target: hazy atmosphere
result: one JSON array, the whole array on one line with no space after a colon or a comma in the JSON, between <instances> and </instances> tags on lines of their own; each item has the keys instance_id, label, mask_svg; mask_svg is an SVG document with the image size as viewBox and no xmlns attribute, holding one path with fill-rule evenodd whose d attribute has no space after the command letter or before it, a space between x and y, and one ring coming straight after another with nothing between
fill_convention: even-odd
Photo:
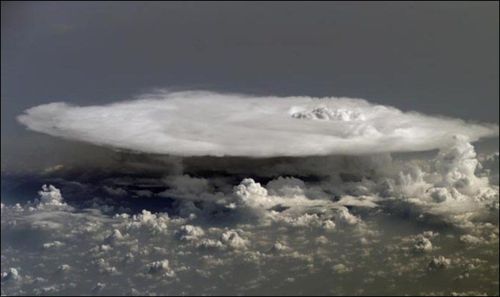
<instances>
[{"instance_id":1,"label":"hazy atmosphere","mask_svg":"<svg viewBox=\"0 0 500 297\"><path fill-rule=\"evenodd\" d=\"M499 295L499 143L499 2L126 2L3 2L1 49L2 295L231 295L451 295Z\"/></svg>"}]
</instances>

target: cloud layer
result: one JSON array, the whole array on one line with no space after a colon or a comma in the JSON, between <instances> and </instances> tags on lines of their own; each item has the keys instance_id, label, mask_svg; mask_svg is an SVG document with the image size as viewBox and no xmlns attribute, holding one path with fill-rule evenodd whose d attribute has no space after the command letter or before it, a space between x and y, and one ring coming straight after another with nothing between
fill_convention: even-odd
<instances>
[{"instance_id":1,"label":"cloud layer","mask_svg":"<svg viewBox=\"0 0 500 297\"><path fill-rule=\"evenodd\" d=\"M400 159L389 154L362 156L321 156L298 158L187 158L199 165L175 166L175 170L159 175L147 172L148 164L137 167L135 176L130 171L101 173L91 168L78 173L61 166L52 167L33 180L21 175L2 182L2 187L15 186L22 190L31 183L42 185L36 200L22 204L8 195L2 195L1 216L2 264L1 279L3 295L259 295L263 294L288 295L498 295L498 215L499 203L498 172L498 153L477 156L473 146L464 137L455 137L452 145L442 149L432 158L424 154L411 154ZM205 171L222 160L222 170Z\"/></svg>"},{"instance_id":2,"label":"cloud layer","mask_svg":"<svg viewBox=\"0 0 500 297\"><path fill-rule=\"evenodd\" d=\"M327 155L332 154L355 155L390 152L420 151L446 147L452 143L454 135L461 135L473 142L483 137L498 136L498 125L468 123L457 119L429 116L413 112L404 112L392 107L372 104L362 99L339 98L285 97L263 97L205 92L180 92L172 93L161 91L156 93L143 95L135 100L101 106L74 106L63 103L51 103L30 108L17 119L29 129L51 135L115 148L154 154L169 154L183 156L236 156L259 157Z\"/></svg>"},{"instance_id":3,"label":"cloud layer","mask_svg":"<svg viewBox=\"0 0 500 297\"><path fill-rule=\"evenodd\" d=\"M398 215L373 203L362 203L362 196L343 195L340 201L308 198L313 187L296 178L277 178L264 185L247 178L233 188L232 193L219 194L219 199L233 201L235 205L224 210L191 203L192 198L205 199L198 192L208 192L210 187L200 179L183 176L165 181L177 191L174 196L182 196L177 207L185 209L175 214L145 210L134 212L127 208L117 207L106 197L92 199L92 205L88 209L67 204L65 191L51 185L42 187L37 200L25 204L1 205L2 267L1 278L3 295L258 295L270 292L279 295L364 295L498 295L498 224L466 215L462 222L468 222L465 229L424 222ZM408 184L400 185L393 192L415 190L421 182L408 179ZM386 198L373 200L398 205L397 199ZM245 220L246 214L255 213L257 220ZM90 185L80 188L90 196ZM433 202L422 197L424 204L431 207ZM195 185L196 191L188 191L190 184ZM281 205L281 210L274 208L275 203ZM119 198L115 203L124 204Z\"/></svg>"},{"instance_id":4,"label":"cloud layer","mask_svg":"<svg viewBox=\"0 0 500 297\"><path fill-rule=\"evenodd\" d=\"M137 100L102 106L80 107L54 103L31 108L18 119L31 129L49 134L140 153L113 152L116 160L103 168L62 164L46 168L27 183L24 176L3 177L2 185L23 189L30 184L44 185L33 202L20 203L8 194L2 197L1 211L2 261L2 295L54 294L67 295L258 295L262 294L295 295L402 295L498 295L498 211L499 207L498 152L477 155L471 141L498 134L498 126L466 123L460 120L403 112L391 107L374 105L358 98L256 97L200 92L160 93L141 96ZM390 154L396 151L414 151L435 149L439 151L420 154Z\"/></svg>"}]
</instances>

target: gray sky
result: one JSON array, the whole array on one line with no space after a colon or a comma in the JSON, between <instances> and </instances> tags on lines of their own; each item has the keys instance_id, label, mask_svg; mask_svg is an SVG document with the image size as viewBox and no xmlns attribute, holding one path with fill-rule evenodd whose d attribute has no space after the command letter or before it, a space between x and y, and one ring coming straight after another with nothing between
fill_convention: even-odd
<instances>
[{"instance_id":1,"label":"gray sky","mask_svg":"<svg viewBox=\"0 0 500 297\"><path fill-rule=\"evenodd\" d=\"M2 2L1 37L2 167L13 158L36 158L52 151L56 145L70 155L75 146L27 131L15 121L15 117L28 107L54 101L65 101L83 105L104 103L124 99L156 87L179 89L202 89L260 94L358 97L408 110L452 116L477 121L498 122L499 114L499 23L498 2L376 3L188 3L130 2L118 3L66 2Z\"/></svg>"}]
</instances>

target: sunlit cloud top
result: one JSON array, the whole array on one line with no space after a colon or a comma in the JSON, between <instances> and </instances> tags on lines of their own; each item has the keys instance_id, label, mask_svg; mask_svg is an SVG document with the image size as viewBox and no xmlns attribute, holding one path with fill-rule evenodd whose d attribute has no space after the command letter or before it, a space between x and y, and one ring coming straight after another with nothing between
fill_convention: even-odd
<instances>
[{"instance_id":1,"label":"sunlit cloud top","mask_svg":"<svg viewBox=\"0 0 500 297\"><path fill-rule=\"evenodd\" d=\"M420 151L441 148L450 144L454 136L460 135L473 142L483 137L498 136L498 125L470 123L456 119L425 115L414 112L404 112L392 107L372 104L362 99L327 97L323 98L258 96L195 91L175 92L160 91L155 93L145 94L134 99L108 105L94 106L75 106L60 102L41 105L29 109L17 119L29 129L59 137L138 152L187 156L238 156L259 157L324 155L333 154L356 155L387 152Z\"/></svg>"}]
</instances>

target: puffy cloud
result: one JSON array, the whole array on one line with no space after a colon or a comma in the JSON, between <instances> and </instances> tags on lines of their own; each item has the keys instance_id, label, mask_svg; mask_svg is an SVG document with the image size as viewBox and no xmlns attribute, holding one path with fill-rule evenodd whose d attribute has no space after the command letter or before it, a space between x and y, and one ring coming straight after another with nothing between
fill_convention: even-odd
<instances>
[{"instance_id":1,"label":"puffy cloud","mask_svg":"<svg viewBox=\"0 0 500 297\"><path fill-rule=\"evenodd\" d=\"M448 267L451 263L451 259L446 258L443 256L437 256L439 257L435 257L429 262L428 266L429 270L439 270L448 268Z\"/></svg>"},{"instance_id":2,"label":"puffy cloud","mask_svg":"<svg viewBox=\"0 0 500 297\"><path fill-rule=\"evenodd\" d=\"M466 234L461 236L460 237L460 241L461 241L467 244L476 245L480 244L484 242L484 240L476 236L470 234Z\"/></svg>"},{"instance_id":3,"label":"puffy cloud","mask_svg":"<svg viewBox=\"0 0 500 297\"><path fill-rule=\"evenodd\" d=\"M338 202L338 204L345 206L370 208L374 208L378 206L376 202L380 200L377 196L368 196L364 195L358 196L344 195Z\"/></svg>"},{"instance_id":4,"label":"puffy cloud","mask_svg":"<svg viewBox=\"0 0 500 297\"><path fill-rule=\"evenodd\" d=\"M498 185L491 184L487 176L478 175L479 164L477 156L473 146L464 137L456 136L450 146L440 149L435 159L424 159L417 162L399 161L386 166L391 169L379 176L375 187L371 186L370 191L377 193L385 199L389 198L393 208L410 209L414 213L427 214L436 219L466 228L474 228L473 220L489 220L493 219L491 214L498 204ZM376 199L378 203L389 204L382 199Z\"/></svg>"},{"instance_id":5,"label":"puffy cloud","mask_svg":"<svg viewBox=\"0 0 500 297\"><path fill-rule=\"evenodd\" d=\"M40 196L39 203L39 207L50 206L64 206L63 198L59 189L51 185L42 185L42 190L38 192L39 196Z\"/></svg>"},{"instance_id":6,"label":"puffy cloud","mask_svg":"<svg viewBox=\"0 0 500 297\"><path fill-rule=\"evenodd\" d=\"M275 242L272 247L271 250L272 252L279 253L287 252L291 250L290 247L289 247L283 243L279 242Z\"/></svg>"},{"instance_id":7,"label":"puffy cloud","mask_svg":"<svg viewBox=\"0 0 500 297\"><path fill-rule=\"evenodd\" d=\"M105 242L112 244L114 244L123 240L124 238L124 237L120 231L121 230L115 229L114 229L112 233L106 238Z\"/></svg>"},{"instance_id":8,"label":"puffy cloud","mask_svg":"<svg viewBox=\"0 0 500 297\"><path fill-rule=\"evenodd\" d=\"M20 279L21 277L19 274L17 269L15 268L9 268L8 272L2 272L1 276L1 280L4 281L15 281Z\"/></svg>"},{"instance_id":9,"label":"puffy cloud","mask_svg":"<svg viewBox=\"0 0 500 297\"><path fill-rule=\"evenodd\" d=\"M342 224L353 225L359 222L359 218L358 218L350 213L348 209L345 207L341 207L339 208L338 208L335 214L335 220L338 224Z\"/></svg>"},{"instance_id":10,"label":"puffy cloud","mask_svg":"<svg viewBox=\"0 0 500 297\"><path fill-rule=\"evenodd\" d=\"M260 183L255 182L254 180L250 178L245 178L247 179L243 179L241 183L237 186L235 186L234 191L235 194L244 201L248 201L251 198L256 196L259 197L266 197L268 194L267 190L263 187L262 187Z\"/></svg>"},{"instance_id":11,"label":"puffy cloud","mask_svg":"<svg viewBox=\"0 0 500 297\"><path fill-rule=\"evenodd\" d=\"M30 108L18 117L19 121L31 130L65 138L134 151L158 154L168 154L186 156L243 156L260 157L283 156L303 156L337 154L354 155L401 151L419 151L445 147L451 143L453 135L464 135L470 141L475 141L483 137L498 135L498 126L492 125L467 123L461 120L424 115L413 112L403 112L395 108L373 104L361 99L340 98L282 97L263 97L191 91L187 92L146 94L135 100L101 106L74 106L63 103L51 103Z\"/></svg>"},{"instance_id":12,"label":"puffy cloud","mask_svg":"<svg viewBox=\"0 0 500 297\"><path fill-rule=\"evenodd\" d=\"M223 232L221 236L221 242L234 249L244 249L248 246L248 241L240 236L237 231L233 230L228 230L224 232Z\"/></svg>"},{"instance_id":13,"label":"puffy cloud","mask_svg":"<svg viewBox=\"0 0 500 297\"><path fill-rule=\"evenodd\" d=\"M416 236L414 240L414 245L413 247L415 251L420 252L428 252L432 251L433 247L433 246L429 238L424 235L421 234L421 235Z\"/></svg>"},{"instance_id":14,"label":"puffy cloud","mask_svg":"<svg viewBox=\"0 0 500 297\"><path fill-rule=\"evenodd\" d=\"M498 186L491 177L497 173L498 156L478 156L470 142L497 133L497 127L402 112L390 107L373 105L359 99L290 97L286 98L262 98L190 92L186 93L165 93L107 106L79 107L57 104L35 107L20 119L34 130L104 145L144 152L132 161L140 178L113 173L101 180L92 179L92 187L81 187L81 196L74 198L62 170L58 188L45 185L34 203L11 205L2 201L2 266L14 267L24 275L17 282L7 281L10 269L2 273L2 294L25 293L47 292L55 294L88 292L97 281L104 281L95 287L95 294L237 294L261 293L272 286L279 293L289 292L291 282L312 281L311 285L292 291L297 294L310 293L310 288L329 288L331 294L356 294L364 290L368 292L376 282L381 293L419 294L429 292L449 293L446 282L466 277L472 280L464 284L464 290L482 288L490 294L498 294L498 267L490 264L498 254ZM480 269L481 273L466 275L463 269L449 269L442 278L449 281L430 285L429 291L422 291L424 269L437 270L450 266L452 257L454 268ZM425 150L439 147L436 158L389 154L394 151ZM175 171L160 160L168 156L144 154L148 152L177 154L191 157L175 159ZM58 278L86 280L73 286L45 276L43 271L59 271ZM419 285L410 288L398 282L399 277ZM157 172L149 177L146 169L155 162ZM194 157L201 155L226 155L246 157ZM367 274L364 282L359 282L359 271ZM346 154L309 157L310 154ZM68 201L63 201L61 189ZM106 199L94 198L104 194Z\"/></svg>"},{"instance_id":15,"label":"puffy cloud","mask_svg":"<svg viewBox=\"0 0 500 297\"><path fill-rule=\"evenodd\" d=\"M95 286L92 288L91 292L95 294L97 294L101 292L106 286L106 284L105 283L97 282Z\"/></svg>"},{"instance_id":16,"label":"puffy cloud","mask_svg":"<svg viewBox=\"0 0 500 297\"><path fill-rule=\"evenodd\" d=\"M447 188L441 187L435 187L429 189L429 192L431 196L435 202L443 202L453 198L453 197Z\"/></svg>"},{"instance_id":17,"label":"puffy cloud","mask_svg":"<svg viewBox=\"0 0 500 297\"><path fill-rule=\"evenodd\" d=\"M480 165L479 170L482 175L489 178L491 183L494 184L499 184L499 172L500 164L499 166L500 155L498 151L494 153L480 156Z\"/></svg>"},{"instance_id":18,"label":"puffy cloud","mask_svg":"<svg viewBox=\"0 0 500 297\"><path fill-rule=\"evenodd\" d=\"M291 116L295 118L303 119L341 121L341 122L350 121L365 121L366 119L364 115L360 112L355 110L345 109L341 108L337 109L331 109L327 107L320 107L310 110L298 107L292 108Z\"/></svg>"},{"instance_id":19,"label":"puffy cloud","mask_svg":"<svg viewBox=\"0 0 500 297\"><path fill-rule=\"evenodd\" d=\"M276 203L268 194L267 190L259 183L250 178L244 178L240 184L234 187L234 194L239 198L240 204L247 205L253 208L261 209L265 209L271 207Z\"/></svg>"},{"instance_id":20,"label":"puffy cloud","mask_svg":"<svg viewBox=\"0 0 500 297\"><path fill-rule=\"evenodd\" d=\"M178 235L180 239L180 240L184 240L188 241L195 240L204 235L204 232L202 228L196 226L190 225L183 225L178 231Z\"/></svg>"},{"instance_id":21,"label":"puffy cloud","mask_svg":"<svg viewBox=\"0 0 500 297\"><path fill-rule=\"evenodd\" d=\"M58 267L58 272L64 273L70 270L71 268L71 266L67 264L63 264Z\"/></svg>"},{"instance_id":22,"label":"puffy cloud","mask_svg":"<svg viewBox=\"0 0 500 297\"><path fill-rule=\"evenodd\" d=\"M93 263L101 274L113 275L114 274L116 275L118 272L116 268L110 264L110 262L103 258L99 258L93 261ZM97 248L97 250L106 251L107 251L112 248L110 246L102 245ZM96 251L96 248L91 251Z\"/></svg>"},{"instance_id":23,"label":"puffy cloud","mask_svg":"<svg viewBox=\"0 0 500 297\"><path fill-rule=\"evenodd\" d=\"M65 244L59 241L54 241L52 242L44 243L43 246L44 249L49 249L56 248L60 247L64 245Z\"/></svg>"},{"instance_id":24,"label":"puffy cloud","mask_svg":"<svg viewBox=\"0 0 500 297\"><path fill-rule=\"evenodd\" d=\"M418 222L383 212L385 204L381 203L377 208L354 206L345 207L337 201L325 200L317 208L302 202L306 197L297 194L292 197L276 196L268 189L267 196L271 199L278 199L279 203L290 200L289 209L281 211L264 210L270 214L271 224L243 221L231 211L223 217L178 217L175 207L170 216L151 209L133 215L123 214L112 216L97 209L55 208L30 208L30 204L15 206L5 205L2 211L2 266L8 267L2 274L2 293L9 295L22 292L29 294L130 294L146 295L161 294L178 295L182 293L215 295L224 293L245 294L265 292L271 284L277 292L286 293L290 285L288 281L281 283L277 279L286 280L293 273L294 283L299 284L308 281L338 293L355 294L359 288L368 291L375 288L381 292L425 293L429 290L449 290L448 284L473 269L481 273L470 273L468 282L463 284L463 290L473 290L479 288L493 296L497 291L498 266L490 264L498 246L498 225L485 223L474 230L474 236L487 239L464 248L459 243L464 231L448 226L432 225L413 236L407 234L409 230L422 229ZM423 276L425 269L441 269L447 266L451 257L454 267L442 275L443 282L429 284ZM245 193L250 193L249 197L263 195L262 186L253 181L245 183ZM32 228L34 221L39 224L41 220L58 222L57 232ZM411 253L413 245L422 246L424 251L432 239L432 249L427 253ZM23 274L16 282L10 280L8 266ZM359 282L359 272L376 280L377 287L371 282ZM410 280L416 284L410 288L395 281L394 277ZM300 286L292 291L303 294L313 292L309 286ZM358 210L369 212L360 224ZM339 284L353 283L356 288L347 286L336 292ZM13 242L4 238L23 238L27 241ZM435 252L445 253L446 257L440 258ZM352 217L357 218L357 223L350 225ZM47 277L46 271L58 273ZM50 243L48 248L40 248L45 243ZM334 232L327 232L335 225ZM307 189L309 182L303 181ZM81 281L72 283L73 278Z\"/></svg>"},{"instance_id":25,"label":"puffy cloud","mask_svg":"<svg viewBox=\"0 0 500 297\"><path fill-rule=\"evenodd\" d=\"M333 271L338 274L341 274L346 273L351 271L351 269L345 265L341 263L340 263L333 266Z\"/></svg>"},{"instance_id":26,"label":"puffy cloud","mask_svg":"<svg viewBox=\"0 0 500 297\"><path fill-rule=\"evenodd\" d=\"M476 169L479 163L476 157L476 153L473 146L469 143L467 139L462 136L454 136L455 141L453 145L441 149L437 158L436 165L436 169L442 176L441 184L454 187L463 194L471 195L477 192L479 188L485 187L488 183L488 178L479 178L475 175Z\"/></svg>"},{"instance_id":27,"label":"puffy cloud","mask_svg":"<svg viewBox=\"0 0 500 297\"><path fill-rule=\"evenodd\" d=\"M286 196L291 197L304 195L305 187L305 183L301 180L297 178L291 177L281 177L281 176L276 179L272 180L266 184L266 188L271 195Z\"/></svg>"},{"instance_id":28,"label":"puffy cloud","mask_svg":"<svg viewBox=\"0 0 500 297\"><path fill-rule=\"evenodd\" d=\"M204 249L222 249L225 247L223 243L219 240L209 239L204 238L199 240L196 243L196 247Z\"/></svg>"},{"instance_id":29,"label":"puffy cloud","mask_svg":"<svg viewBox=\"0 0 500 297\"><path fill-rule=\"evenodd\" d=\"M155 274L162 274L168 276L173 276L175 273L170 267L169 261L165 259L166 260L156 261L151 263L147 265L147 267L148 273Z\"/></svg>"},{"instance_id":30,"label":"puffy cloud","mask_svg":"<svg viewBox=\"0 0 500 297\"><path fill-rule=\"evenodd\" d=\"M167 232L169 219L168 214L164 213L152 213L146 210L142 210L142 213L135 215L131 218L131 221L127 223L127 229L139 229L143 228L150 231L155 234L159 234Z\"/></svg>"},{"instance_id":31,"label":"puffy cloud","mask_svg":"<svg viewBox=\"0 0 500 297\"><path fill-rule=\"evenodd\" d=\"M323 221L322 225L321 225L323 229L327 230L331 230L335 229L336 225L332 220L327 220Z\"/></svg>"}]
</instances>

